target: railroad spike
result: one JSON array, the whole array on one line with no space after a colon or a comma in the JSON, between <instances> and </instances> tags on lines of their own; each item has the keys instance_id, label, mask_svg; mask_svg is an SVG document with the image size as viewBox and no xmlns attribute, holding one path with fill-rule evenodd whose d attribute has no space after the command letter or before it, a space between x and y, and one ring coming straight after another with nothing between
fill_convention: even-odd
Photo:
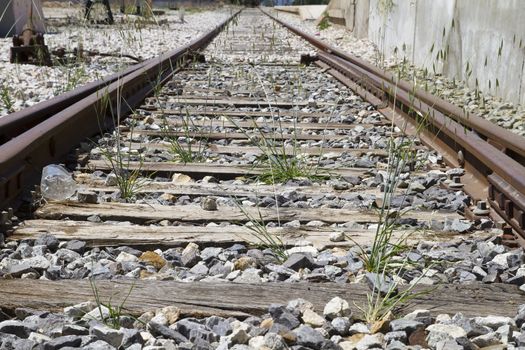
<instances>
[{"instance_id":1,"label":"railroad spike","mask_svg":"<svg viewBox=\"0 0 525 350\"><path fill-rule=\"evenodd\" d=\"M465 163L464 155L462 150L459 150L458 153L458 158L457 156L458 163L460 167L464 167Z\"/></svg>"}]
</instances>

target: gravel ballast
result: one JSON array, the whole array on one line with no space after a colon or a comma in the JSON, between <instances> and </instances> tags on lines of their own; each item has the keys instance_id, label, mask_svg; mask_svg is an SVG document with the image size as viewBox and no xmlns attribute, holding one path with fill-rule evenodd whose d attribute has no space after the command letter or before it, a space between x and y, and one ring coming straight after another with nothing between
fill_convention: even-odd
<instances>
[{"instance_id":1,"label":"gravel ballast","mask_svg":"<svg viewBox=\"0 0 525 350\"><path fill-rule=\"evenodd\" d=\"M394 192L384 222L425 237L406 246L412 237L399 243L384 275L366 270L367 246L356 246L351 237L352 230L367 230L371 237L377 233L379 216L361 221L351 216L346 223L331 217L286 216L261 219L262 227L304 230L293 243L284 239L284 252L242 238L220 243L192 237L181 243L169 239L160 243L125 236L126 244L119 245L118 230L125 226L133 233L134 227L167 232L175 240L176 227L214 228L224 234L256 226L258 220L229 215L240 206L269 213L284 208L313 213L319 208L343 217L342 209L365 215L381 208L385 187L389 185L388 174L387 140L401 143L405 138L373 108L317 66L298 66L299 53L310 53L310 48L281 29L277 29L254 8L238 20L242 27L232 27L204 52L207 59L174 76L155 97L149 97L123 125L130 131L107 133L82 144L76 155L84 163L65 176L79 191L64 199L62 212L53 212L53 201L45 202L45 194L34 216L15 228L12 236L0 244L0 279L25 279L17 282L54 285L91 282L93 295L83 294L78 304L51 311L46 303L41 311L22 307L0 311L0 349L166 349L263 350L468 349L518 349L524 346L525 305L514 304L516 312L491 308L506 315L487 316L477 308L467 316L460 313L438 314L433 309L388 313L380 320L367 320L367 304L350 293L337 297L327 283L335 283L343 288L357 287L385 294L415 285L425 290L449 284L458 289L500 287L518 293L525 291L525 259L523 250L505 246L493 221L482 215L473 221L458 215L474 204L457 181L465 169L446 167L441 157L414 138L414 155L418 165L405 163L399 172L399 192ZM217 152L218 146L258 146L258 138L209 138L203 164L210 168L204 177L187 173L140 172L144 185L127 198L118 189L117 178L125 173L101 165L90 167L88 162L102 162L114 153L145 165L183 164L169 147L176 141L192 142L192 136L166 136L170 131L184 131L183 116L175 113L184 107L195 131L197 122L203 122L203 133L233 134L237 129L228 124L231 119L206 115L206 111L276 112L256 119L261 125L270 118L280 122L303 124L300 135L318 137L298 140L274 139L275 145L298 145L298 149L333 147L342 154L305 155L303 159L322 169L355 171L356 176L299 177L271 185L254 176L219 177L213 166L259 167L258 156L244 150L228 153ZM227 286L228 291L267 287L278 282L281 290L303 285L315 294L316 288L329 290L330 295L316 306L306 299L282 298L284 305L266 303L250 316L228 318L196 312L186 299L187 310L179 309L169 295L162 295L170 306L161 308L152 303L132 316L124 306L120 312L101 299L97 305L97 284L121 282L133 286L140 279L146 284L199 282L214 294L213 283ZM242 41L230 34L237 29L264 26L263 37L276 49L265 57L246 31L239 31ZM212 101L214 96L258 102L259 106L235 108L230 103L188 103L190 99ZM80 239L70 228L76 219L101 236ZM325 245L321 248L308 240L309 231L326 230ZM16 232L38 221L46 221L50 228L31 233ZM304 123L339 123L345 127L318 128L304 127ZM278 108L270 103L291 100L301 105ZM295 112L322 114L299 122ZM112 242L99 243L105 234L102 226L109 227ZM287 126L279 130L281 136L291 136L295 129ZM176 217L185 211L193 210L202 217ZM81 215L66 213L73 206L83 207ZM211 187L218 192L212 196L186 190L209 191ZM274 135L270 125L264 125L261 134ZM156 210L163 215L159 220L146 217ZM112 217L110 206L127 212ZM241 116L240 122L255 120L254 116ZM417 220L410 216L414 212L426 219ZM146 206L140 218L133 215ZM257 185L267 192L259 196ZM292 115L280 119L281 111ZM453 219L435 219L447 214ZM222 310L237 311L224 305Z\"/></svg>"},{"instance_id":2,"label":"gravel ballast","mask_svg":"<svg viewBox=\"0 0 525 350\"><path fill-rule=\"evenodd\" d=\"M118 57L102 57L98 56L86 57L80 62L68 64L55 62L53 67L39 66L9 63L9 54L12 43L12 38L0 39L0 116L29 107L39 102L44 101L88 82L94 81L109 74L118 72L137 62L119 55L129 55L143 60L158 56L161 53L180 47L215 27L227 18L233 10L229 8L220 8L185 14L183 24L177 11L167 10L165 14L156 17L152 20L146 20L139 16L115 14L115 24L110 26L87 23L82 19L83 6L78 4L73 6L44 8L49 33L45 34L45 41L50 51L60 48L72 51L80 46L86 51L95 51L113 54Z\"/></svg>"},{"instance_id":3,"label":"gravel ballast","mask_svg":"<svg viewBox=\"0 0 525 350\"><path fill-rule=\"evenodd\" d=\"M123 313L110 316L110 309L90 301L65 308L61 313L42 312L25 308L15 309L15 319L6 319L0 322L0 347L4 349L58 349L66 347L98 350L127 349L180 349L255 350L277 349L311 350L424 349L520 349L525 345L523 333L525 321L525 305L517 305L515 317L466 317L460 313L432 315L429 310L416 310L397 320L384 320L370 325L362 322L358 315L353 314L347 301L335 297L327 303L323 310L316 310L309 301L302 299L291 300L287 305L269 304L268 312L260 317L254 316L245 319L227 318L213 316L202 318L181 317L181 311L175 306L153 309L135 318Z\"/></svg>"}]
</instances>

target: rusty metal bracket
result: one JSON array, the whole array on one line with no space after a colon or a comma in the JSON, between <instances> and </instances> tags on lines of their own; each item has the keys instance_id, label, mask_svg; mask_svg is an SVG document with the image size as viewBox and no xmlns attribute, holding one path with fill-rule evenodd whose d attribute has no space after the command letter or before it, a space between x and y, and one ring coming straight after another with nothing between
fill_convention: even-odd
<instances>
[{"instance_id":1,"label":"rusty metal bracket","mask_svg":"<svg viewBox=\"0 0 525 350\"><path fill-rule=\"evenodd\" d=\"M30 27L26 27L21 36L15 35L13 37L13 45L10 50L10 63L15 63L30 64L52 66L51 58L48 47L45 45L43 33L37 33Z\"/></svg>"},{"instance_id":2,"label":"rusty metal bracket","mask_svg":"<svg viewBox=\"0 0 525 350\"><path fill-rule=\"evenodd\" d=\"M493 209L497 211L500 216L516 231L519 233L522 238L525 238L525 195L516 190L508 183L495 173L488 176L489 184L489 201Z\"/></svg>"}]
</instances>

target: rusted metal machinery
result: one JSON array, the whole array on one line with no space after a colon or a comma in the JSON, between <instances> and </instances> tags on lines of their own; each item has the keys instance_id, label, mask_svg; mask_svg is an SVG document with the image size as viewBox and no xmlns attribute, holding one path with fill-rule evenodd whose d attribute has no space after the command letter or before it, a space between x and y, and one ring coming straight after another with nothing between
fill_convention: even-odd
<instances>
[{"instance_id":1,"label":"rusted metal machinery","mask_svg":"<svg viewBox=\"0 0 525 350\"><path fill-rule=\"evenodd\" d=\"M48 48L44 42L44 37L42 33L35 33L30 29L26 29L21 36L17 35L13 36L13 46L10 52L10 63L25 63L51 66L51 61Z\"/></svg>"},{"instance_id":2,"label":"rusted metal machinery","mask_svg":"<svg viewBox=\"0 0 525 350\"><path fill-rule=\"evenodd\" d=\"M478 116L466 113L460 108L420 89L407 82L364 61L329 45L263 11L274 20L309 42L320 50L316 58L326 66L336 78L352 88L365 99L376 106L380 112L393 120L397 126L409 133L415 133L422 122L426 125L420 132L419 137L423 142L439 152L449 165L465 168L467 173L463 179L464 188L481 206L486 199L490 204L492 217L511 226L518 235L517 237L525 246L525 139ZM475 210L469 210L466 214L471 217L476 217Z\"/></svg>"},{"instance_id":3,"label":"rusted metal machinery","mask_svg":"<svg viewBox=\"0 0 525 350\"><path fill-rule=\"evenodd\" d=\"M15 63L34 64L51 66L51 57L47 46L45 45L43 32L36 29L34 23L33 6L31 3L29 6L27 18L25 20L25 24L19 35L13 35L13 46L10 51L10 62Z\"/></svg>"}]
</instances>

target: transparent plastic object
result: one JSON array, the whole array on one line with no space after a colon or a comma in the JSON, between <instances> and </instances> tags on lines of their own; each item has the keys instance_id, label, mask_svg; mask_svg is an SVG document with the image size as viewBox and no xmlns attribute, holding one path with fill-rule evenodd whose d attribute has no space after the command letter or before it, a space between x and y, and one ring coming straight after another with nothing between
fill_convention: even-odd
<instances>
[{"instance_id":1,"label":"transparent plastic object","mask_svg":"<svg viewBox=\"0 0 525 350\"><path fill-rule=\"evenodd\" d=\"M51 200L64 200L69 198L76 192L77 186L70 173L65 168L60 165L51 164L43 168L41 182L41 191L43 198Z\"/></svg>"}]
</instances>

